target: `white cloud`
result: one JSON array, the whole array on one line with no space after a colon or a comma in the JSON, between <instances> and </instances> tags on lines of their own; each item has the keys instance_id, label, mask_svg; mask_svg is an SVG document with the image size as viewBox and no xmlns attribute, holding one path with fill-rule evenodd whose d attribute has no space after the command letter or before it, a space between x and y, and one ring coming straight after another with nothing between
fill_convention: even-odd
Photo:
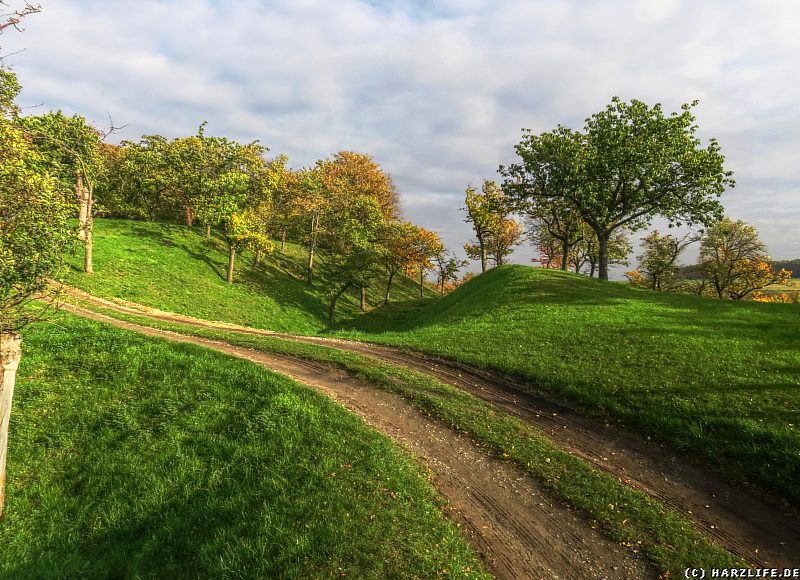
<instances>
[{"instance_id":1,"label":"white cloud","mask_svg":"<svg viewBox=\"0 0 800 580\"><path fill-rule=\"evenodd\" d=\"M24 46L28 50L12 59L24 88L21 103L81 113L103 125L110 111L116 124L129 123L125 139L145 133L192 134L202 120L209 120L209 131L243 140L260 139L275 153L287 152L296 166L345 148L372 153L400 186L409 218L441 232L451 247L458 249L471 233L458 210L466 183L494 177L498 164L512 161L522 126L541 132L561 123L578 127L614 95L662 103L670 111L698 97L702 101L696 112L703 137L717 136L739 186L724 197L729 214L757 224L775 256L800 256L798 243L800 168L794 158L800 131L800 83L800 37L795 31L800 5L790 0L762 3L751 0L692 2L677 0L647 1L447 0L299 1L139 0L46 2L43 14L30 17L25 34L5 33L2 38L5 53Z\"/></svg>"}]
</instances>

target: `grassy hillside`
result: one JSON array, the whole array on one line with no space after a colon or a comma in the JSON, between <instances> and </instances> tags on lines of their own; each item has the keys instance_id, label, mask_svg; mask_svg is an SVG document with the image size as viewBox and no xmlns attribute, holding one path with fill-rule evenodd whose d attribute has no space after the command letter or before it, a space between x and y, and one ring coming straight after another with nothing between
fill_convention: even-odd
<instances>
[{"instance_id":1,"label":"grassy hillside","mask_svg":"<svg viewBox=\"0 0 800 580\"><path fill-rule=\"evenodd\" d=\"M800 502L800 306L733 302L633 289L623 284L601 282L569 273L509 265L490 271L444 298L401 318L395 315L387 322L380 309L358 320L358 331L340 331L343 335L408 346L521 377L532 384L567 398L594 415L617 421L689 453L742 479L760 483Z\"/></svg>"},{"instance_id":2,"label":"grassy hillside","mask_svg":"<svg viewBox=\"0 0 800 580\"><path fill-rule=\"evenodd\" d=\"M800 404L800 306L734 302L638 290L619 283L604 283L568 273L515 266L494 269L445 297L418 301L416 285L403 278L394 294L402 302L362 314L353 295L347 298L335 331L342 335L411 347L519 376L535 387L550 391L591 413L651 436L741 479L753 481L800 501L800 435L797 427ZM191 315L292 332L313 333L326 331L324 294L319 287L309 289L300 278L304 263L302 249L293 247L286 256L275 255L256 271L246 253L240 261L239 283L231 287L223 279L226 255L219 239L209 242L185 227L121 221L100 220L97 227L97 274L90 278L74 271L70 278L73 284L103 296L116 296ZM381 296L377 289L369 290L372 297Z\"/></svg>"},{"instance_id":3,"label":"grassy hillside","mask_svg":"<svg viewBox=\"0 0 800 580\"><path fill-rule=\"evenodd\" d=\"M94 275L83 275L82 270L82 253L72 257L68 283L103 297L117 297L163 309L208 319L221 320L280 331L314 334L325 328L327 320L327 297L322 284L325 274L324 256L318 258L319 281L311 288L304 281L306 253L303 248L288 243L287 253L265 257L258 269L254 266L252 252L241 252L238 257L235 284L229 286L225 280L227 248L219 238L204 239L199 229L192 230L184 226L122 220L96 220L94 232ZM414 282L398 275L392 289L392 300L408 302L419 299L419 291ZM337 309L338 317L352 317L359 311L359 297L353 292L344 296ZM368 289L368 302L371 306L383 303L384 281L376 278L374 286Z\"/></svg>"},{"instance_id":4,"label":"grassy hillside","mask_svg":"<svg viewBox=\"0 0 800 580\"><path fill-rule=\"evenodd\" d=\"M6 512L0 526L0 576L4 578L217 577L433 577L471 569L482 578L481 567L455 526L443 519L434 490L406 455L351 414L310 389L247 362L193 346L171 344L74 317L60 316L55 323L28 329L11 422Z\"/></svg>"}]
</instances>

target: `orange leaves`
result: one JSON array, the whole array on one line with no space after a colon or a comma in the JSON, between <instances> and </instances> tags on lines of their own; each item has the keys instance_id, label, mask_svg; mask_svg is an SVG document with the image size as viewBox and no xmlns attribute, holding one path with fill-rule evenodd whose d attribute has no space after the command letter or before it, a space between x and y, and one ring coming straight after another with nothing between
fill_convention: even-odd
<instances>
[{"instance_id":1,"label":"orange leaves","mask_svg":"<svg viewBox=\"0 0 800 580\"><path fill-rule=\"evenodd\" d=\"M374 199L380 207L384 218L390 219L396 218L399 214L399 197L396 189L390 178L369 155L347 151L342 151L334 155L332 159L327 159L318 163L324 187L330 198L335 200L339 203L346 203L354 198L363 197Z\"/></svg>"}]
</instances>

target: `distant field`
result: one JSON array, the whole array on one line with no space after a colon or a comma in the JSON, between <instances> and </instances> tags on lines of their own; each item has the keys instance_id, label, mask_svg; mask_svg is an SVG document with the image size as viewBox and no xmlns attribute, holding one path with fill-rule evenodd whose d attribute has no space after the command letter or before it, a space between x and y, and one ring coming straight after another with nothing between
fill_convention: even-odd
<instances>
[{"instance_id":1,"label":"distant field","mask_svg":"<svg viewBox=\"0 0 800 580\"><path fill-rule=\"evenodd\" d=\"M438 577L450 573L483 577L482 567L456 527L444 519L434 490L410 458L351 414L313 390L251 364L198 347L175 345L62 314L53 324L39 325L24 332L24 352L11 419L8 494L4 519L0 524L0 578L90 578L353 577L393 577L399 569L410 577Z\"/></svg>"},{"instance_id":2,"label":"distant field","mask_svg":"<svg viewBox=\"0 0 800 580\"><path fill-rule=\"evenodd\" d=\"M795 304L800 304L800 279L791 278L786 284L774 284L758 291L758 294L769 296L776 296L781 295L780 300ZM747 298L752 301L753 295L751 295Z\"/></svg>"}]
</instances>

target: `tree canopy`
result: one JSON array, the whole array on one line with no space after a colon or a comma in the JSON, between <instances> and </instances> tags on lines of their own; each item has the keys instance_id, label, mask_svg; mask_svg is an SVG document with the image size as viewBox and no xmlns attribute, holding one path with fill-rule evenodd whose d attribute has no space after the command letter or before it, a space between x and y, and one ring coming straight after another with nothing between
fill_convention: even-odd
<instances>
[{"instance_id":1,"label":"tree canopy","mask_svg":"<svg viewBox=\"0 0 800 580\"><path fill-rule=\"evenodd\" d=\"M554 130L537 134L526 129L516 149L520 162L499 169L504 178L503 188L522 201L534 201L540 205L555 203L577 212L596 234L599 247L599 274L601 279L608 279L608 243L612 234L620 228L636 231L647 227L655 216L660 216L675 224L709 224L721 218L723 210L718 198L726 188L734 185L730 172L723 168L724 159L718 142L712 138L704 148L697 136L698 127L692 109L696 103L682 105L681 111L666 115L659 104L651 107L635 99L628 104L615 97L606 109L587 118L583 131L576 131L560 125Z\"/></svg>"}]
</instances>

